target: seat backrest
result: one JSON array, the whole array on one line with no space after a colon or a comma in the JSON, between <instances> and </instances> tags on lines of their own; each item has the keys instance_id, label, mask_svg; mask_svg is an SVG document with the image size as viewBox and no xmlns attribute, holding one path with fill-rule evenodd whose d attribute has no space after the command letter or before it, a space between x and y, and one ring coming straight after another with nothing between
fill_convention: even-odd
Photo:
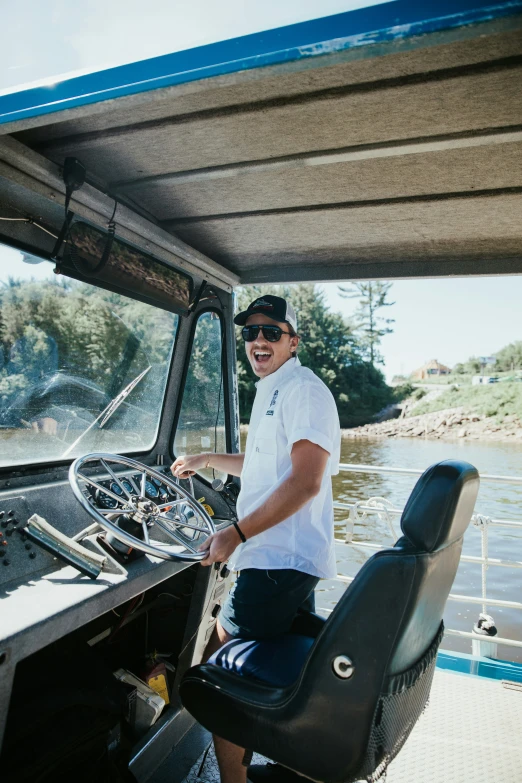
<instances>
[{"instance_id":1,"label":"seat backrest","mask_svg":"<svg viewBox=\"0 0 522 783\"><path fill-rule=\"evenodd\" d=\"M437 632L448 596L452 586L460 558L464 534L470 522L479 488L479 478L477 470L466 462L446 461L437 464L428 469L418 481L412 492L401 517L401 528L404 535L397 543L395 548L407 554L415 554L416 568L411 599L406 603L399 636L388 667L390 675L406 670L418 660L429 646Z\"/></svg>"},{"instance_id":2,"label":"seat backrest","mask_svg":"<svg viewBox=\"0 0 522 783\"><path fill-rule=\"evenodd\" d=\"M375 729L376 713L383 695L398 684L399 690L405 690L420 676L428 665L433 667L441 629L443 610L458 567L464 533L470 521L479 487L478 472L471 464L446 460L429 468L418 481L404 510L401 520L402 537L393 548L380 551L368 560L344 594L318 636L307 662L298 689L322 691L321 700L328 703L329 717L321 716L321 741L328 745L331 764L331 779L340 779L340 769L347 780L351 775L364 769L364 758ZM324 661L332 662L339 656L348 656L355 670L345 689L342 680L326 676ZM322 779L325 769L313 769L312 759L300 768L305 774ZM397 731L404 742L415 721L409 714L410 728ZM389 749L376 747L374 755L391 758Z\"/></svg>"}]
</instances>

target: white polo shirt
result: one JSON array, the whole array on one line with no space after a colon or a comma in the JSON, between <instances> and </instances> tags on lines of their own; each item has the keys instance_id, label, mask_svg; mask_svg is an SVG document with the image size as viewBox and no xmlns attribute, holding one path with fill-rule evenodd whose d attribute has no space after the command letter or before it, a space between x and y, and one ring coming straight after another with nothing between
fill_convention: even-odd
<instances>
[{"instance_id":1,"label":"white polo shirt","mask_svg":"<svg viewBox=\"0 0 522 783\"><path fill-rule=\"evenodd\" d=\"M294 569L323 578L330 578L336 574L333 503L331 477L339 472L340 446L340 424L335 401L327 386L310 370L302 366L297 357L288 360L275 372L259 381L250 421L237 508L239 520L261 506L274 491L290 474L292 469L291 454L293 444L301 440L308 440L322 447L330 455L318 495L307 502L299 511L275 526L251 538L237 548L232 556L230 566L234 571L248 568L267 569Z\"/></svg>"}]
</instances>

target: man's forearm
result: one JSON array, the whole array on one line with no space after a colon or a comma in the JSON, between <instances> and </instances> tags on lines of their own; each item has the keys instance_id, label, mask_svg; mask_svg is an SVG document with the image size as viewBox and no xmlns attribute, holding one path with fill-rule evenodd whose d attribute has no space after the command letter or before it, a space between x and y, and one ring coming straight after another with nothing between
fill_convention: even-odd
<instances>
[{"instance_id":1,"label":"man's forearm","mask_svg":"<svg viewBox=\"0 0 522 783\"><path fill-rule=\"evenodd\" d=\"M239 521L240 528L244 535L248 539L278 524L293 515L317 494L317 488L299 476L292 475L283 482L270 496L263 505Z\"/></svg>"},{"instance_id":2,"label":"man's forearm","mask_svg":"<svg viewBox=\"0 0 522 783\"><path fill-rule=\"evenodd\" d=\"M236 454L227 454L210 452L206 454L208 466L220 472L229 474L240 478L244 460L244 453Z\"/></svg>"}]
</instances>

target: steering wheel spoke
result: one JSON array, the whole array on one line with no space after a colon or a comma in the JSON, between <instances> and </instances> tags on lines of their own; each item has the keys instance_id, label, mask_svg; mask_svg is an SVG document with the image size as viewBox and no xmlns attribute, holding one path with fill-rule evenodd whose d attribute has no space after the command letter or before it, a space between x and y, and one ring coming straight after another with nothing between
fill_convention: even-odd
<instances>
[{"instance_id":1,"label":"steering wheel spoke","mask_svg":"<svg viewBox=\"0 0 522 783\"><path fill-rule=\"evenodd\" d=\"M185 547L189 549L194 553L198 553L198 549L193 546L190 542L179 534L174 530L164 524L164 522L158 519L156 522L157 526L161 528L165 534Z\"/></svg>"},{"instance_id":2,"label":"steering wheel spoke","mask_svg":"<svg viewBox=\"0 0 522 783\"><path fill-rule=\"evenodd\" d=\"M196 531L205 533L208 532L206 529L189 523L190 522L183 521L181 518L175 519L162 514L159 514L157 518L179 527L184 528L188 528Z\"/></svg>"},{"instance_id":3,"label":"steering wheel spoke","mask_svg":"<svg viewBox=\"0 0 522 783\"><path fill-rule=\"evenodd\" d=\"M204 535L209 536L215 532L215 527L205 508L195 499L192 481L190 483L191 493L172 478L130 458L108 453L91 453L74 461L69 470L69 478L74 495L84 508L109 535L132 548L163 559L197 561L203 560L207 553L199 549ZM121 491L119 495L95 479L81 472L85 466L94 467L97 463ZM157 504L153 494L147 494L149 480L166 486L175 499ZM143 532L143 538L136 537L118 525L118 519L122 514L138 523ZM165 537L176 544L153 540L151 530L155 524ZM116 508L101 508L99 499L104 497L117 503ZM97 491L93 497L87 498L80 484L84 482ZM183 529L195 531L196 544L183 534ZM118 469L125 469L124 478L118 476ZM139 479L129 475L130 471L141 474ZM168 512L175 507L173 515ZM183 506L187 506L191 513L186 510Z\"/></svg>"},{"instance_id":4,"label":"steering wheel spoke","mask_svg":"<svg viewBox=\"0 0 522 783\"><path fill-rule=\"evenodd\" d=\"M142 525L144 540L146 544L150 545L150 541L148 525L146 521L142 519Z\"/></svg>"},{"instance_id":5,"label":"steering wheel spoke","mask_svg":"<svg viewBox=\"0 0 522 783\"><path fill-rule=\"evenodd\" d=\"M105 460L101 459L100 462L104 468L109 474L120 488L123 494L130 500L132 496L128 491L125 486L116 475L105 461Z\"/></svg>"},{"instance_id":6,"label":"steering wheel spoke","mask_svg":"<svg viewBox=\"0 0 522 783\"><path fill-rule=\"evenodd\" d=\"M177 505L179 505L186 502L186 498L179 498L181 499L165 502L167 503L158 504L157 507L160 511L167 510Z\"/></svg>"},{"instance_id":7,"label":"steering wheel spoke","mask_svg":"<svg viewBox=\"0 0 522 783\"><path fill-rule=\"evenodd\" d=\"M114 493L110 489L103 486L94 480L82 474L79 474L79 478L83 480L87 483L94 487L107 496L121 504L124 502L123 498Z\"/></svg>"}]
</instances>

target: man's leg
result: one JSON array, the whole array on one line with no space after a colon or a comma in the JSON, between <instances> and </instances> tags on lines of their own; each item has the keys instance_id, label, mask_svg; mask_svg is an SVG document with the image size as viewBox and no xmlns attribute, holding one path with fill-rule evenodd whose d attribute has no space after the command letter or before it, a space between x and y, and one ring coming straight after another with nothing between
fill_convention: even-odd
<instances>
[{"instance_id":1,"label":"man's leg","mask_svg":"<svg viewBox=\"0 0 522 783\"><path fill-rule=\"evenodd\" d=\"M233 638L221 625L218 618L215 627L203 655L203 662L207 662L212 655L225 644Z\"/></svg>"},{"instance_id":2,"label":"man's leg","mask_svg":"<svg viewBox=\"0 0 522 783\"><path fill-rule=\"evenodd\" d=\"M214 748L220 772L221 783L246 783L247 768L242 763L244 758L245 750L224 739L213 735ZM233 638L221 625L218 619L213 633L207 645L203 659L205 663L216 651Z\"/></svg>"},{"instance_id":3,"label":"man's leg","mask_svg":"<svg viewBox=\"0 0 522 783\"><path fill-rule=\"evenodd\" d=\"M301 605L308 610L313 610L313 590L319 579L306 574L290 570L278 570L274 571L247 569L239 575L221 611L222 624L219 619L205 651L204 661L224 644L234 638L261 639L287 632L298 609ZM247 768L243 765L244 749L224 739L214 736L214 744L220 771L221 783L246 783ZM296 774L283 770L291 775Z\"/></svg>"}]
</instances>

